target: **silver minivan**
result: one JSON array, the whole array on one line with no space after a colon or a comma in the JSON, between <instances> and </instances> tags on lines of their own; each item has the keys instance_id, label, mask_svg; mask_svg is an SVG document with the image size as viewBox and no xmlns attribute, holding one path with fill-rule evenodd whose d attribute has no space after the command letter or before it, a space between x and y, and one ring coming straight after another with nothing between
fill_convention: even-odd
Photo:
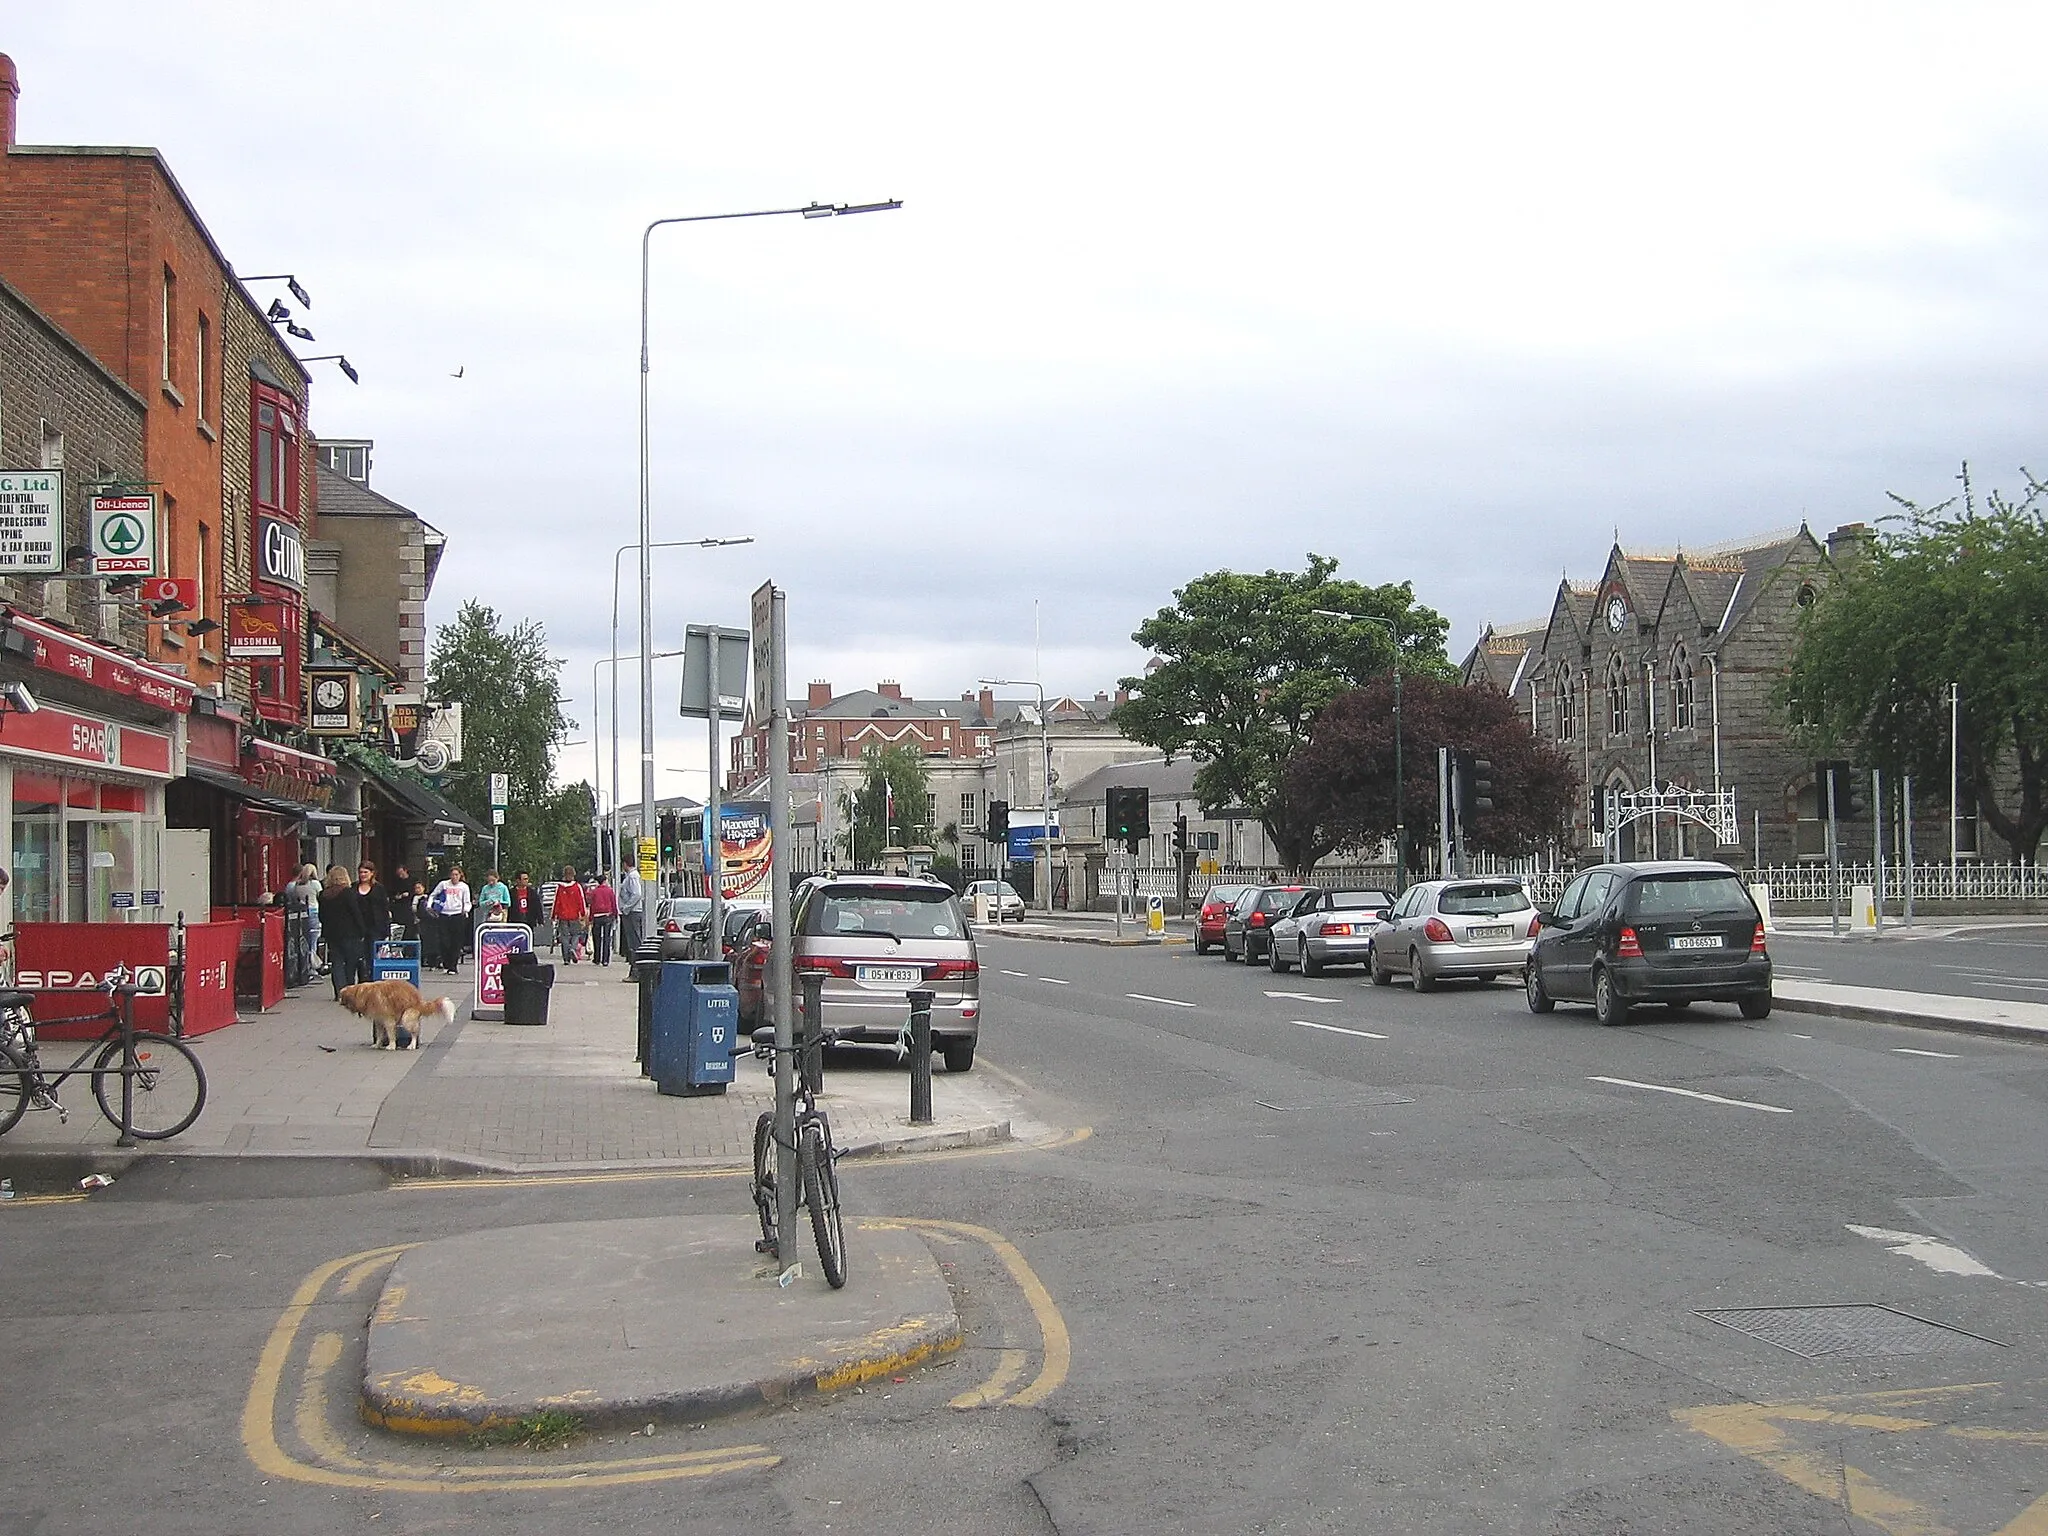
<instances>
[{"instance_id":1,"label":"silver minivan","mask_svg":"<svg viewBox=\"0 0 2048 1536\"><path fill-rule=\"evenodd\" d=\"M908 991L922 986L933 991L933 1048L953 1073L971 1070L979 1035L979 958L966 914L949 886L927 880L860 875L828 878L809 886L793 918L795 969L825 971L822 1015L827 1026L879 1044L895 1041L908 1020Z\"/></svg>"}]
</instances>

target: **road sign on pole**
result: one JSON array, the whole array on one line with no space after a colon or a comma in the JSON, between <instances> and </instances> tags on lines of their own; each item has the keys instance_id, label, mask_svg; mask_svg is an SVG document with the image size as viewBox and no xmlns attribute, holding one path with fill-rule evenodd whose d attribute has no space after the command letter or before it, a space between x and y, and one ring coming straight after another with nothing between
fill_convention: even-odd
<instances>
[{"instance_id":1,"label":"road sign on pole","mask_svg":"<svg viewBox=\"0 0 2048 1536\"><path fill-rule=\"evenodd\" d=\"M509 804L509 774L493 772L490 776L490 801L493 807L501 808Z\"/></svg>"}]
</instances>

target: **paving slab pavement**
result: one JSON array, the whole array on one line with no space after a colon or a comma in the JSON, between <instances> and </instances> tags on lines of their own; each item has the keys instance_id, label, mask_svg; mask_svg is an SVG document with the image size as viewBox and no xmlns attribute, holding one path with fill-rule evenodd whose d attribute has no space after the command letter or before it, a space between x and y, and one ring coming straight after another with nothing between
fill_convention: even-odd
<instances>
[{"instance_id":1,"label":"paving slab pavement","mask_svg":"<svg viewBox=\"0 0 2048 1536\"><path fill-rule=\"evenodd\" d=\"M455 1024L430 1028L422 1051L382 1052L371 1049L368 1024L341 1010L324 987L292 993L278 1008L189 1041L208 1073L208 1105L191 1130L142 1154L363 1157L399 1173L504 1172L693 1164L743 1166L750 1162L753 1124L774 1096L764 1063L743 1058L734 1085L722 1096L672 1097L659 1094L634 1061L638 989L624 983L622 967L558 966L547 1027L527 1027L470 1019L468 977L426 977L429 998L446 989L459 1005ZM1051 1133L1023 1115L1016 1093L988 1069L933 1075L934 1125L909 1124L907 1071L884 1053L846 1050L828 1057L824 1096L838 1145L854 1154L968 1145ZM0 1158L61 1153L115 1167L134 1156L114 1149L115 1130L97 1111L85 1078L63 1085L68 1124L49 1111L32 1112L0 1142ZM77 1049L50 1042L45 1062L66 1062Z\"/></svg>"},{"instance_id":2,"label":"paving slab pavement","mask_svg":"<svg viewBox=\"0 0 2048 1536\"><path fill-rule=\"evenodd\" d=\"M775 1263L755 1254L753 1217L644 1218L493 1229L430 1242L403 1253L389 1272L370 1322L359 1403L365 1420L398 1433L447 1437L552 1411L570 1413L591 1429L693 1421L762 1407L805 1393L837 1390L927 1363L960 1345L960 1326L949 1286L923 1239L902 1227L848 1225L849 1284L835 1292L818 1274L813 1253L789 1286L777 1285Z\"/></svg>"},{"instance_id":3,"label":"paving slab pavement","mask_svg":"<svg viewBox=\"0 0 2048 1536\"><path fill-rule=\"evenodd\" d=\"M1772 998L1777 1009L1874 1022L1899 1024L1964 1033L2048 1040L2048 1005L1991 998L1910 992L1812 981L1775 980Z\"/></svg>"}]
</instances>

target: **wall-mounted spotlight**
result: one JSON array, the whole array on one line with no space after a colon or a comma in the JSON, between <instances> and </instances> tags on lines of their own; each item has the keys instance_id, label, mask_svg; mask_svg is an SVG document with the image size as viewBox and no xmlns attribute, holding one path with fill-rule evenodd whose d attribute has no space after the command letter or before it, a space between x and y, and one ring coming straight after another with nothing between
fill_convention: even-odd
<instances>
[{"instance_id":1,"label":"wall-mounted spotlight","mask_svg":"<svg viewBox=\"0 0 2048 1536\"><path fill-rule=\"evenodd\" d=\"M105 582L104 591L109 594L122 594L139 589L142 583L142 577L135 575L123 575L110 578Z\"/></svg>"},{"instance_id":2,"label":"wall-mounted spotlight","mask_svg":"<svg viewBox=\"0 0 2048 1536\"><path fill-rule=\"evenodd\" d=\"M266 312L265 318L272 323L276 323L289 321L291 314L290 309L283 304L281 300L273 299Z\"/></svg>"},{"instance_id":3,"label":"wall-mounted spotlight","mask_svg":"<svg viewBox=\"0 0 2048 1536\"><path fill-rule=\"evenodd\" d=\"M40 705L26 684L16 680L0 689L0 707L24 714L33 714L39 710Z\"/></svg>"},{"instance_id":4,"label":"wall-mounted spotlight","mask_svg":"<svg viewBox=\"0 0 2048 1536\"><path fill-rule=\"evenodd\" d=\"M188 634L195 636L199 636L219 629L219 623L209 618L202 618L185 623L183 627Z\"/></svg>"},{"instance_id":5,"label":"wall-mounted spotlight","mask_svg":"<svg viewBox=\"0 0 2048 1536\"><path fill-rule=\"evenodd\" d=\"M247 277L240 279L244 284L268 281L284 281L300 305L311 308L311 298L292 274L269 274Z\"/></svg>"},{"instance_id":6,"label":"wall-mounted spotlight","mask_svg":"<svg viewBox=\"0 0 2048 1536\"><path fill-rule=\"evenodd\" d=\"M323 361L335 361L343 373L354 383L360 383L358 372L343 354L327 354L314 357L299 359L303 363Z\"/></svg>"},{"instance_id":7,"label":"wall-mounted spotlight","mask_svg":"<svg viewBox=\"0 0 2048 1536\"><path fill-rule=\"evenodd\" d=\"M285 329L289 335L296 339L307 341L312 341L316 339L312 331L294 322L288 320L285 324Z\"/></svg>"}]
</instances>

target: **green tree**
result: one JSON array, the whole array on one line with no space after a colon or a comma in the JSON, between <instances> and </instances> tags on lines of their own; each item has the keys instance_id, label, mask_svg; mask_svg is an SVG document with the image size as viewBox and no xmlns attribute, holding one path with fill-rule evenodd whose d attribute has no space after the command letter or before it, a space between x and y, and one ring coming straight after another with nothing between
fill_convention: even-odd
<instances>
[{"instance_id":1,"label":"green tree","mask_svg":"<svg viewBox=\"0 0 2048 1536\"><path fill-rule=\"evenodd\" d=\"M1493 764L1494 809L1479 814L1469 836L1469 847L1507 857L1524 857L1566 833L1578 791L1570 760L1553 744L1531 733L1527 719L1500 690L1431 676L1404 681L1401 703L1403 766L1400 822L1408 834L1407 868L1420 867L1419 852L1431 844L1439 822L1437 750L1445 746L1469 750ZM1395 833L1393 694L1391 679L1377 679L1362 688L1340 695L1321 712L1310 740L1286 765L1291 802L1341 848L1368 849Z\"/></svg>"},{"instance_id":2,"label":"green tree","mask_svg":"<svg viewBox=\"0 0 2048 1536\"><path fill-rule=\"evenodd\" d=\"M1410 582L1373 586L1334 578L1338 561L1311 553L1305 571L1243 575L1223 570L1202 576L1175 592L1175 602L1141 625L1133 638L1163 662L1144 677L1121 680L1131 696L1112 716L1126 737L1199 762L1194 785L1206 809L1240 805L1254 809L1288 869L1304 873L1337 845L1311 806L1298 804L1285 775L1286 763L1308 739L1321 710L1336 696L1392 669L1397 642L1404 677L1453 676L1444 648L1447 620L1415 603ZM1328 619L1316 610L1364 617Z\"/></svg>"},{"instance_id":3,"label":"green tree","mask_svg":"<svg viewBox=\"0 0 2048 1536\"><path fill-rule=\"evenodd\" d=\"M930 840L933 830L927 823L929 779L921 749L908 741L885 748L869 747L863 755L864 779L859 789L841 803L851 825L841 841L855 867L871 868L879 864L884 847ZM894 818L886 818L891 790L894 797Z\"/></svg>"},{"instance_id":4,"label":"green tree","mask_svg":"<svg viewBox=\"0 0 2048 1536\"><path fill-rule=\"evenodd\" d=\"M445 795L485 825L490 825L489 774L509 774L510 797L501 845L503 863L540 872L572 861L582 868L594 863L593 795L587 782L558 788L553 784L557 749L574 727L563 711L562 658L550 656L543 626L532 619L509 625L489 606L470 600L435 635L429 666L429 698L464 705L464 762L443 788Z\"/></svg>"},{"instance_id":5,"label":"green tree","mask_svg":"<svg viewBox=\"0 0 2048 1536\"><path fill-rule=\"evenodd\" d=\"M1894 494L1904 513L1893 517L1841 568L1838 579L1802 612L1792 663L1779 688L1779 701L1798 738L1818 751L1846 751L1872 766L1938 783L1947 779L1950 744L1950 685L1960 685L1960 717L1955 743L1962 779L1975 793L1978 810L2019 861L2034 862L2048 818L2043 782L2048 763L2048 524L2048 487L2027 474L2026 490L2015 500L1994 491L1980 506L1964 465L1961 495L1928 508Z\"/></svg>"}]
</instances>

